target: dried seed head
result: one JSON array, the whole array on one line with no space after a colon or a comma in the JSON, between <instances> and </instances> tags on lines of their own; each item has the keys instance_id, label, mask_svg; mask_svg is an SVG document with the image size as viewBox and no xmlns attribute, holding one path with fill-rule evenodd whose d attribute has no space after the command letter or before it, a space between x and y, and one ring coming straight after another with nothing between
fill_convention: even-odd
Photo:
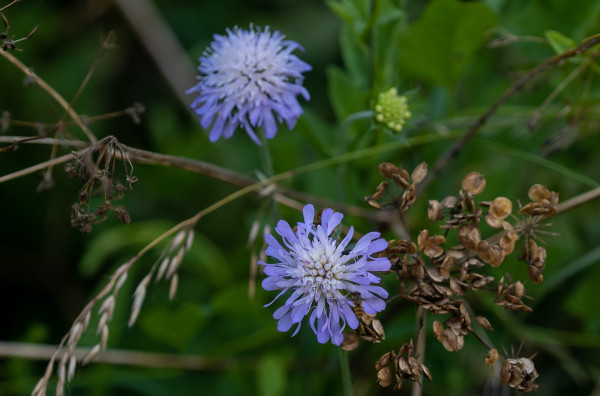
<instances>
[{"instance_id":1,"label":"dried seed head","mask_svg":"<svg viewBox=\"0 0 600 396\"><path fill-rule=\"evenodd\" d=\"M341 344L342 349L348 351L356 349L359 345L360 341L360 339L357 333L355 332L347 332L343 334L343 341Z\"/></svg>"},{"instance_id":2,"label":"dried seed head","mask_svg":"<svg viewBox=\"0 0 600 396\"><path fill-rule=\"evenodd\" d=\"M467 192L473 195L477 195L481 193L485 188L486 184L485 177L481 173L477 172L471 172L463 179L462 184L462 189Z\"/></svg>"},{"instance_id":3,"label":"dried seed head","mask_svg":"<svg viewBox=\"0 0 600 396\"><path fill-rule=\"evenodd\" d=\"M543 275L542 270L534 266L529 266L527 269L528 276L534 283L540 285L543 281Z\"/></svg>"},{"instance_id":4,"label":"dried seed head","mask_svg":"<svg viewBox=\"0 0 600 396\"><path fill-rule=\"evenodd\" d=\"M538 385L534 383L538 376L539 376L531 359L525 358L506 358L503 362L500 374L500 381L507 384L511 387L522 392L527 392L537 390Z\"/></svg>"},{"instance_id":5,"label":"dried seed head","mask_svg":"<svg viewBox=\"0 0 600 396\"><path fill-rule=\"evenodd\" d=\"M385 338L385 334L383 326L379 320L377 319L373 319L372 322L372 327L373 329L377 334L379 338L379 339L384 340Z\"/></svg>"},{"instance_id":6,"label":"dried seed head","mask_svg":"<svg viewBox=\"0 0 600 396\"><path fill-rule=\"evenodd\" d=\"M532 186L531 186L528 192L528 194L529 198L533 201L539 201L543 199L550 200L551 194L551 192L544 186L540 184L536 184Z\"/></svg>"},{"instance_id":7,"label":"dried seed head","mask_svg":"<svg viewBox=\"0 0 600 396\"><path fill-rule=\"evenodd\" d=\"M480 325L489 331L493 331L493 329L488 319L482 316L476 316L476 319ZM497 354L497 351L496 352Z\"/></svg>"},{"instance_id":8,"label":"dried seed head","mask_svg":"<svg viewBox=\"0 0 600 396\"><path fill-rule=\"evenodd\" d=\"M414 184L418 184L426 177L427 173L427 164L424 162L422 162L414 169L411 175L412 181Z\"/></svg>"},{"instance_id":9,"label":"dried seed head","mask_svg":"<svg viewBox=\"0 0 600 396\"><path fill-rule=\"evenodd\" d=\"M387 387L391 385L392 381L392 372L390 368L391 367L386 366L379 370L377 374L377 381L381 387Z\"/></svg>"},{"instance_id":10,"label":"dried seed head","mask_svg":"<svg viewBox=\"0 0 600 396\"><path fill-rule=\"evenodd\" d=\"M130 216L126 208L122 206L115 208L114 211L116 218L122 223L130 224L131 220Z\"/></svg>"},{"instance_id":11,"label":"dried seed head","mask_svg":"<svg viewBox=\"0 0 600 396\"><path fill-rule=\"evenodd\" d=\"M485 365L487 366L491 366L496 362L499 357L499 354L496 348L493 348L488 351L488 352L485 359Z\"/></svg>"},{"instance_id":12,"label":"dried seed head","mask_svg":"<svg viewBox=\"0 0 600 396\"><path fill-rule=\"evenodd\" d=\"M502 197L497 197L490 205L489 211L494 217L499 219L503 219L511 213L512 209L512 202L508 198Z\"/></svg>"},{"instance_id":13,"label":"dried seed head","mask_svg":"<svg viewBox=\"0 0 600 396\"><path fill-rule=\"evenodd\" d=\"M378 168L380 173L382 177L389 179L393 178L393 175L398 172L398 167L397 167L391 163L387 162L382 162L384 163L379 164Z\"/></svg>"},{"instance_id":14,"label":"dried seed head","mask_svg":"<svg viewBox=\"0 0 600 396\"><path fill-rule=\"evenodd\" d=\"M424 251L425 255L432 258L441 256L444 250L440 245L445 243L445 237L439 235L429 236L429 233L427 229L421 231L418 237L418 246L420 251Z\"/></svg>"},{"instance_id":15,"label":"dried seed head","mask_svg":"<svg viewBox=\"0 0 600 396\"><path fill-rule=\"evenodd\" d=\"M466 248L474 251L478 249L478 246L481 241L481 237L480 233L478 229L472 225L464 225L459 228L458 233L458 238L460 243Z\"/></svg>"},{"instance_id":16,"label":"dried seed head","mask_svg":"<svg viewBox=\"0 0 600 396\"><path fill-rule=\"evenodd\" d=\"M380 357L376 363L375 366L376 369L379 370L384 367L388 365L389 363L397 358L394 352L392 351L388 352Z\"/></svg>"},{"instance_id":17,"label":"dried seed head","mask_svg":"<svg viewBox=\"0 0 600 396\"><path fill-rule=\"evenodd\" d=\"M429 220L433 222L435 222L439 221L442 217L442 205L439 201L435 200L430 200L427 212Z\"/></svg>"},{"instance_id":18,"label":"dried seed head","mask_svg":"<svg viewBox=\"0 0 600 396\"><path fill-rule=\"evenodd\" d=\"M453 196L449 196L445 198L441 201L441 204L444 209L445 208L452 209L456 207L458 203L458 198Z\"/></svg>"}]
</instances>

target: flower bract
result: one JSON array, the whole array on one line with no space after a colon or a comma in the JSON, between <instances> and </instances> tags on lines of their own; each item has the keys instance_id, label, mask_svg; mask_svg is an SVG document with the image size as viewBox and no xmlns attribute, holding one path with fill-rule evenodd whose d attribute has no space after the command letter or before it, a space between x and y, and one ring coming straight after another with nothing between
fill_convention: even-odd
<instances>
[{"instance_id":1,"label":"flower bract","mask_svg":"<svg viewBox=\"0 0 600 396\"><path fill-rule=\"evenodd\" d=\"M186 92L199 94L191 106L199 117L203 128L210 128L209 141L216 141L221 137L230 138L238 127L243 127L248 134L258 145L262 144L255 130L262 126L266 139L272 139L277 133L277 123L285 122L291 130L303 111L298 101L297 95L302 95L307 101L310 97L308 92L303 86L303 72L310 71L312 67L291 53L302 46L292 40L284 40L284 36L277 31L271 32L268 27L263 30L251 25L249 30L237 28L228 29L226 35L215 35L214 40L200 58L198 84Z\"/></svg>"},{"instance_id":2,"label":"flower bract","mask_svg":"<svg viewBox=\"0 0 600 396\"><path fill-rule=\"evenodd\" d=\"M380 278L372 272L389 270L391 265L387 258L373 256L387 248L388 244L377 232L371 232L363 236L353 247L348 247L354 232L352 226L341 242L331 236L339 225L344 215L329 208L322 211L320 225L313 224L315 216L314 207L309 204L303 208L304 222L298 222L295 232L286 221L280 219L275 230L282 237L282 246L273 235L267 234L265 238L267 245L266 254L277 262L270 264L259 262L268 276L263 280L262 285L265 290L280 290L280 292L268 306L284 295L289 294L284 304L274 312L274 318L278 320L278 331L287 332L294 324L298 325L293 335L297 333L305 316L309 317L308 321L319 342L324 344L329 340L339 346L343 339L342 332L346 324L353 329L358 328L359 322L352 308L360 302L362 309L369 314L374 314L386 308L384 298L388 297L386 290L379 286Z\"/></svg>"}]
</instances>

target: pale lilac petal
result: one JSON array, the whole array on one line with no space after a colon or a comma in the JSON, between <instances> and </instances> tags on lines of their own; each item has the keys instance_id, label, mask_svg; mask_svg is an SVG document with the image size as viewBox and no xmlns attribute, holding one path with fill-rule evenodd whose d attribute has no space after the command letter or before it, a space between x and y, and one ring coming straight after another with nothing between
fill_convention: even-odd
<instances>
[{"instance_id":1,"label":"pale lilac petal","mask_svg":"<svg viewBox=\"0 0 600 396\"><path fill-rule=\"evenodd\" d=\"M315 211L314 208L315 207L311 204L307 204L303 209L304 222L307 227L309 227L313 224Z\"/></svg>"},{"instance_id":2,"label":"pale lilac petal","mask_svg":"<svg viewBox=\"0 0 600 396\"><path fill-rule=\"evenodd\" d=\"M251 25L249 30L237 28L226 30L226 35L213 35L214 40L200 58L198 84L186 91L187 94L196 93L197 97L190 106L200 118L201 125L206 129L210 128L209 141L215 141L222 137L230 138L235 130L242 127L256 144L261 145L260 139L256 136L255 130L262 127L267 139L271 139L277 134L277 123L285 122L291 130L303 111L296 97L301 96L308 101L310 97L303 85L303 73L312 70L310 66L291 53L295 50L303 50L295 41L285 40L279 32L271 32L268 27L263 29Z\"/></svg>"},{"instance_id":3,"label":"pale lilac petal","mask_svg":"<svg viewBox=\"0 0 600 396\"><path fill-rule=\"evenodd\" d=\"M329 209L323 210L320 224L314 224L315 208L309 204L304 207L303 212L304 222L298 222L295 232L287 222L280 219L275 230L281 237L284 246L271 234L264 235L268 246L265 253L277 262L270 265L259 260L267 276L262 283L266 290L281 290L276 298L269 305L283 295L288 296L283 306L275 311L274 318L278 319L277 328L281 331L287 331L297 323L293 336L299 331L304 318L309 315L309 326L315 334L319 343L331 342L339 346L343 340L343 331L347 325L353 329L357 329L360 323L353 310L355 303L347 297L350 293L360 295L358 303L366 313L374 314L383 310L388 293L379 284L381 279L371 271L389 271L390 263L387 258L373 257L369 254L380 252L387 247L387 242L379 237L380 233L372 232L361 238L348 254L344 253L355 230L351 227L340 243L329 236L340 223L344 215ZM258 111L251 119L261 118Z\"/></svg>"}]
</instances>

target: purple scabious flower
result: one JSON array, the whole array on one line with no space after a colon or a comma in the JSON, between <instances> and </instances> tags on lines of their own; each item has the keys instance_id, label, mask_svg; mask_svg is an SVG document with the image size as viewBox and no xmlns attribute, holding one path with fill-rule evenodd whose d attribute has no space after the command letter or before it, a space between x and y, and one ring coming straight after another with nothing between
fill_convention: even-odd
<instances>
[{"instance_id":1,"label":"purple scabious flower","mask_svg":"<svg viewBox=\"0 0 600 396\"><path fill-rule=\"evenodd\" d=\"M299 44L293 41L287 40L278 31L270 32L268 26L263 30L250 24L250 30L237 28L227 30L227 35L214 35L214 40L200 58L198 84L185 93L199 93L191 107L200 118L200 123L204 129L211 126L209 139L212 143L221 137L230 138L238 127L242 126L253 140L260 146L261 143L255 132L256 128L263 127L266 139L272 139L277 133L277 123L285 122L291 130L303 111L296 96L301 95L307 100L311 99L309 93L302 85L304 77L301 73L311 71L312 67L291 53L297 49L303 50Z\"/></svg>"},{"instance_id":2,"label":"purple scabious flower","mask_svg":"<svg viewBox=\"0 0 600 396\"><path fill-rule=\"evenodd\" d=\"M385 298L389 297L387 291L378 285L380 278L370 272L390 270L391 264L387 258L380 258L371 256L386 249L389 244L375 231L363 236L352 248L347 248L354 232L352 226L341 242L331 237L333 232L341 222L343 215L330 209L326 209L322 212L320 225L313 224L315 214L313 205L309 204L303 208L304 222L298 222L295 233L286 221L280 220L275 229L283 241L285 248L270 234L265 235L265 240L268 245L265 253L278 262L269 264L259 261L268 277L263 280L262 285L265 290L281 290L272 302L264 306L269 306L288 291L292 292L283 305L274 312L274 318L278 320L277 330L287 332L294 324L298 324L293 336L297 333L304 317L309 315L309 323L320 343L325 343L330 339L333 344L340 345L343 339L342 332L346 324L353 329L358 328L359 322L352 308L355 304L352 300L353 295L360 296L362 309L370 315L385 309Z\"/></svg>"}]
</instances>

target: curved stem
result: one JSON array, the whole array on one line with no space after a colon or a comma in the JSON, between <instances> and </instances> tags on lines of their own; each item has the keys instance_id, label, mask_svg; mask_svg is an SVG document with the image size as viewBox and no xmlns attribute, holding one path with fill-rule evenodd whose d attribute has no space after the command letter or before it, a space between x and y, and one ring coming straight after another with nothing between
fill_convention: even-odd
<instances>
[{"instance_id":1,"label":"curved stem","mask_svg":"<svg viewBox=\"0 0 600 396\"><path fill-rule=\"evenodd\" d=\"M19 69L25 74L32 79L56 101L64 109L80 128L88 138L91 143L95 143L97 139L88 127L83 122L79 116L61 95L29 68L23 64L20 60L15 57L8 51L0 51L0 55L5 58Z\"/></svg>"},{"instance_id":2,"label":"curved stem","mask_svg":"<svg viewBox=\"0 0 600 396\"><path fill-rule=\"evenodd\" d=\"M477 120L438 160L431 169L424 180L418 186L416 194L419 197L428 186L447 166L450 161L457 157L462 149L476 134L481 128L498 109L515 94L523 89L527 83L535 78L543 72L557 65L561 64L567 59L585 53L591 48L600 43L600 34L596 34L585 39L576 47L553 57L540 64L524 75L506 90L499 99L494 102L485 113L480 116Z\"/></svg>"}]
</instances>

